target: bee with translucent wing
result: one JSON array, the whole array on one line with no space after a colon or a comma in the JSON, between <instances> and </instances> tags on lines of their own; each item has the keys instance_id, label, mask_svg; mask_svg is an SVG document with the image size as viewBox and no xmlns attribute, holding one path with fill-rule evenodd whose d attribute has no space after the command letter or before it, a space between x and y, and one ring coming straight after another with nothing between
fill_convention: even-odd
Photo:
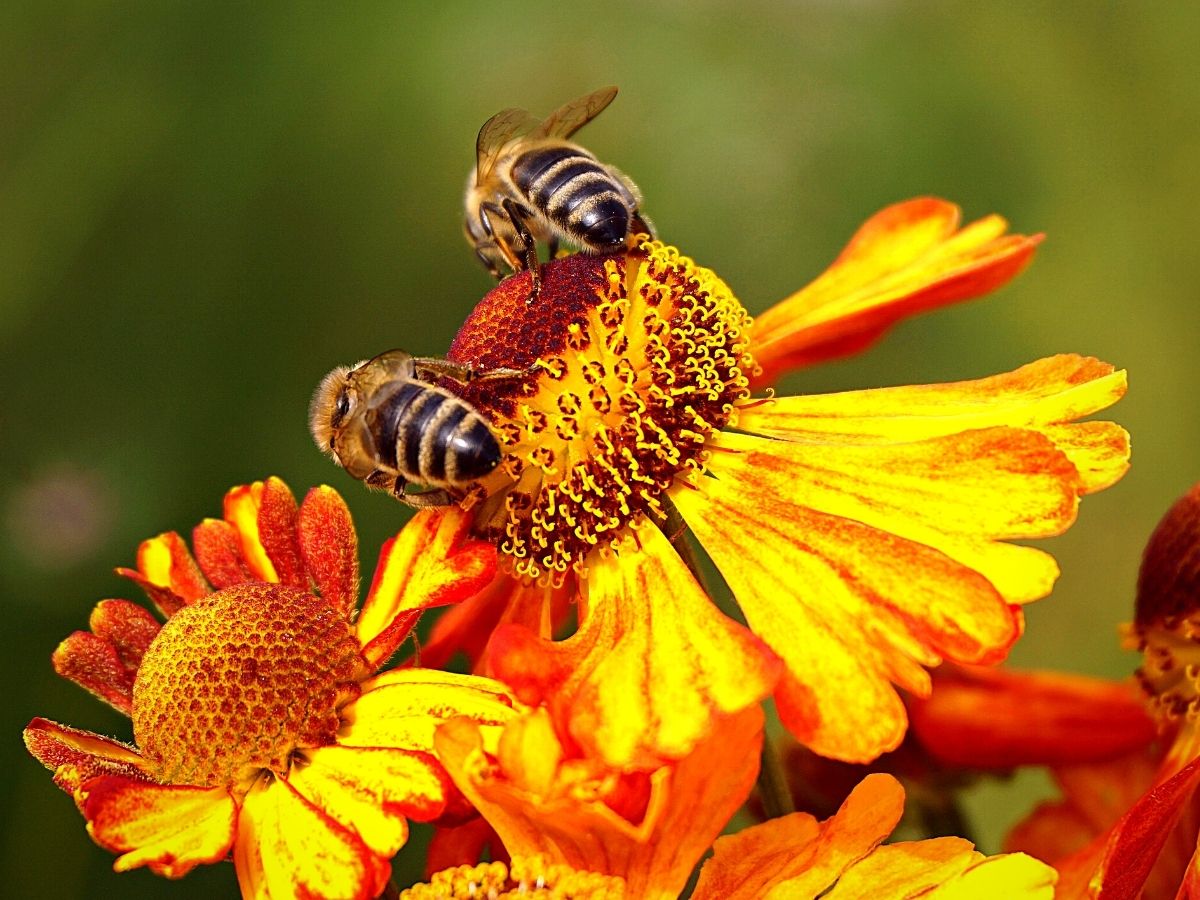
<instances>
[{"instance_id":1,"label":"bee with translucent wing","mask_svg":"<svg viewBox=\"0 0 1200 900\"><path fill-rule=\"evenodd\" d=\"M476 165L467 183L465 235L486 267L499 281L506 269L513 273L529 270L532 276L531 302L540 290L537 241L547 242L552 259L561 240L576 245L585 253L601 254L621 250L632 233L654 234L650 223L639 211L642 196L632 181L614 167L602 163L587 150L567 138L605 109L618 93L612 85L567 103L540 122L523 109L505 109L488 120L479 131L476 147Z\"/></svg>"}]
</instances>

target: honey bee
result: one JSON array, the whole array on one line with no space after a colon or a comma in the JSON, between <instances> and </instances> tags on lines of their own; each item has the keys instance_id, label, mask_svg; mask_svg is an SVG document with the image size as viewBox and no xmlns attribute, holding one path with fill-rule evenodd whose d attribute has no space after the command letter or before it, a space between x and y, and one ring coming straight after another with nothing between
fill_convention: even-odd
<instances>
[{"instance_id":1,"label":"honey bee","mask_svg":"<svg viewBox=\"0 0 1200 900\"><path fill-rule=\"evenodd\" d=\"M470 403L426 379L446 377L463 384L481 378L513 377L525 373L501 368L484 373L442 359L415 357L401 350L391 350L351 367L338 367L325 376L315 393L309 410L310 430L319 448L327 453L353 477L390 493L414 508L450 504L451 490L460 489L491 472L501 460L501 449L485 418ZM434 490L408 492L408 484L424 485Z\"/></svg>"},{"instance_id":2,"label":"honey bee","mask_svg":"<svg viewBox=\"0 0 1200 900\"><path fill-rule=\"evenodd\" d=\"M633 182L616 168L600 163L588 150L566 139L605 109L618 92L612 85L565 104L540 122L524 109L507 108L489 119L481 128L476 143L476 165L469 178L465 198L465 234L488 271L500 281L503 267L514 273L529 269L533 282L530 300L536 297L541 286L536 241L546 241L552 259L562 239L576 245L584 252L599 254L621 249L631 233L654 234L648 221L638 212L642 197Z\"/></svg>"}]
</instances>

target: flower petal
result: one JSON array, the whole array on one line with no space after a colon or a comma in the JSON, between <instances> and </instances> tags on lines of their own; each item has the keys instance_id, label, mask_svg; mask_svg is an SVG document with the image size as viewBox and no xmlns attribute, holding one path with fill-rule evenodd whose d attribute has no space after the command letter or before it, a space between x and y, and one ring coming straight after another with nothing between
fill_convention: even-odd
<instances>
[{"instance_id":1,"label":"flower petal","mask_svg":"<svg viewBox=\"0 0 1200 900\"><path fill-rule=\"evenodd\" d=\"M957 231L960 214L958 207L937 198L917 198L886 208L865 222L836 260L816 281L757 316L752 333L752 350L763 371L757 382L767 384L784 370L861 350L879 338L891 325L905 317L991 292L1016 275L1030 260L1042 236L1004 235L1008 223L994 214Z\"/></svg>"},{"instance_id":2,"label":"flower petal","mask_svg":"<svg viewBox=\"0 0 1200 900\"><path fill-rule=\"evenodd\" d=\"M936 664L943 657L978 662L1001 656L1020 632L1020 620L985 578L934 549L853 521L788 503L785 484L764 483L756 468L747 467L746 475L704 480L700 490L681 490L673 496L683 516L726 579L755 633L784 659L788 671L775 694L782 718L797 737L821 755L863 763L898 745L905 731L905 710L888 682L896 682L917 693L928 692L928 676L920 666Z\"/></svg>"},{"instance_id":3,"label":"flower petal","mask_svg":"<svg viewBox=\"0 0 1200 900\"><path fill-rule=\"evenodd\" d=\"M132 709L132 691L136 670L130 670L122 662L116 648L112 643L89 632L76 631L59 643L52 655L52 664L57 674L73 682L126 716L130 716Z\"/></svg>"},{"instance_id":4,"label":"flower petal","mask_svg":"<svg viewBox=\"0 0 1200 900\"><path fill-rule=\"evenodd\" d=\"M835 816L817 825L807 814L796 813L768 821L716 840L713 856L702 868L694 897L698 900L750 900L762 897L821 897L846 869L875 849L894 829L903 811L904 791L893 777L879 773L869 775L853 790Z\"/></svg>"},{"instance_id":5,"label":"flower petal","mask_svg":"<svg viewBox=\"0 0 1200 900\"><path fill-rule=\"evenodd\" d=\"M753 633L719 613L658 527L648 523L631 526L631 535L590 566L587 582L587 613L577 633L564 642L516 640L510 626L497 631L490 654L494 674L515 689L525 703L549 703L587 754L597 756L613 769L650 768L662 760L685 757L722 717L759 702L771 691L781 671L779 660ZM506 645L518 650L506 654Z\"/></svg>"},{"instance_id":6,"label":"flower petal","mask_svg":"<svg viewBox=\"0 0 1200 900\"><path fill-rule=\"evenodd\" d=\"M1065 354L1036 361L1010 372L973 380L942 384L892 387L828 394L789 396L751 405L736 412L736 426L739 430L801 442L860 444L907 443L1000 426L1030 428L1048 435L1080 471L1085 494L1115 483L1128 467L1128 435L1115 424L1104 422L1073 423L1074 420L1109 407L1123 396L1127 386L1125 372L1093 358Z\"/></svg>"},{"instance_id":7,"label":"flower petal","mask_svg":"<svg viewBox=\"0 0 1200 900\"><path fill-rule=\"evenodd\" d=\"M550 796L533 792L506 777L518 761L509 758L506 765L486 751L480 729L472 723L454 719L437 731L437 752L457 785L497 832L513 858L544 854L550 861L581 870L626 878L629 897L675 899L683 888L696 861L747 796L757 774L762 735L762 711L755 706L731 717L682 761L656 770L648 776L649 797L642 814L631 819L619 813L592 787L574 784L568 768L563 774L567 779ZM537 748L531 744L534 735L526 729L521 764L527 767ZM553 744L553 730L544 733Z\"/></svg>"},{"instance_id":8,"label":"flower petal","mask_svg":"<svg viewBox=\"0 0 1200 900\"><path fill-rule=\"evenodd\" d=\"M224 498L224 520L231 525L237 537L240 554L251 572L254 581L277 582L279 578L260 534L259 513L262 503L265 482L258 481L248 485L242 485L229 489Z\"/></svg>"},{"instance_id":9,"label":"flower petal","mask_svg":"<svg viewBox=\"0 0 1200 900\"><path fill-rule=\"evenodd\" d=\"M448 781L435 758L427 754L383 747L359 748L334 745L307 751L303 755L308 764L292 773L290 783L306 800L358 834L376 854L391 858L408 838L407 818L428 821L436 818L444 810Z\"/></svg>"},{"instance_id":10,"label":"flower petal","mask_svg":"<svg viewBox=\"0 0 1200 900\"><path fill-rule=\"evenodd\" d=\"M256 522L256 532L276 578L279 583L307 590L311 586L302 561L297 524L298 510L295 498L286 484L280 478L272 476L262 482L261 493L257 495L258 506Z\"/></svg>"},{"instance_id":11,"label":"flower petal","mask_svg":"<svg viewBox=\"0 0 1200 900\"><path fill-rule=\"evenodd\" d=\"M357 603L359 586L358 539L349 510L341 496L329 486L319 486L309 491L299 509L297 525L300 549L305 569L311 574L322 598L349 615Z\"/></svg>"},{"instance_id":12,"label":"flower petal","mask_svg":"<svg viewBox=\"0 0 1200 900\"><path fill-rule=\"evenodd\" d=\"M81 808L88 821L89 834L102 846L121 855L114 864L115 871L126 871L146 865L157 874L173 878L181 877L197 865L216 862L227 855L233 843L237 819L237 807L226 789L152 784L144 781L106 775L88 781L81 789Z\"/></svg>"},{"instance_id":13,"label":"flower petal","mask_svg":"<svg viewBox=\"0 0 1200 900\"><path fill-rule=\"evenodd\" d=\"M204 519L193 531L193 546L198 563L210 583L218 590L239 584L261 580L243 556L242 540L237 529L227 521L215 519Z\"/></svg>"},{"instance_id":14,"label":"flower petal","mask_svg":"<svg viewBox=\"0 0 1200 900\"><path fill-rule=\"evenodd\" d=\"M986 857L975 851L972 843L956 836L928 840L905 842L880 846L845 872L836 885L826 896L831 900L870 897L874 900L902 900L928 891L945 883Z\"/></svg>"},{"instance_id":15,"label":"flower petal","mask_svg":"<svg viewBox=\"0 0 1200 900\"><path fill-rule=\"evenodd\" d=\"M29 753L54 773L54 781L64 792L73 793L85 782L100 775L113 775L150 780L149 775L145 773L143 759L134 747L115 740L39 718L34 718L24 730L24 740Z\"/></svg>"},{"instance_id":16,"label":"flower petal","mask_svg":"<svg viewBox=\"0 0 1200 900\"><path fill-rule=\"evenodd\" d=\"M943 763L970 768L1011 768L1023 765L1062 765L1106 760L1149 745L1155 738L1156 726L1146 711L1139 691L1131 684L1047 671L1014 671L995 668L947 666L937 672L930 697L914 699L909 708L913 729L926 749Z\"/></svg>"},{"instance_id":17,"label":"flower petal","mask_svg":"<svg viewBox=\"0 0 1200 900\"><path fill-rule=\"evenodd\" d=\"M276 780L269 783L260 782L246 795L238 823L234 860L243 897L264 898L306 897L315 900L370 900L382 892L390 873L389 862L372 851L358 835L306 800L285 781Z\"/></svg>"},{"instance_id":18,"label":"flower petal","mask_svg":"<svg viewBox=\"0 0 1200 900\"><path fill-rule=\"evenodd\" d=\"M421 610L464 600L486 586L496 573L495 545L470 538L471 516L457 507L420 510L395 537L384 545L371 587L358 620L357 633L366 658L374 665L380 665L394 652L411 628Z\"/></svg>"},{"instance_id":19,"label":"flower petal","mask_svg":"<svg viewBox=\"0 0 1200 900\"><path fill-rule=\"evenodd\" d=\"M184 606L208 594L210 588L182 538L176 532L167 532L140 543L137 553L137 571L117 567L116 572L138 584L162 613L168 618Z\"/></svg>"}]
</instances>

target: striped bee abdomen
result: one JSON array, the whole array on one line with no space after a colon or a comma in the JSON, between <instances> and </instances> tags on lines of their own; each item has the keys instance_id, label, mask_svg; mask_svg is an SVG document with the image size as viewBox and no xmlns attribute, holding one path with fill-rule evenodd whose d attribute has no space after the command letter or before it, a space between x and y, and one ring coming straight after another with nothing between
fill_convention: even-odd
<instances>
[{"instance_id":1,"label":"striped bee abdomen","mask_svg":"<svg viewBox=\"0 0 1200 900\"><path fill-rule=\"evenodd\" d=\"M443 389L416 381L404 382L378 409L377 442L381 462L392 466L408 480L433 486L456 486L485 475L498 465L501 455L496 439L481 416L463 400Z\"/></svg>"},{"instance_id":2,"label":"striped bee abdomen","mask_svg":"<svg viewBox=\"0 0 1200 900\"><path fill-rule=\"evenodd\" d=\"M511 172L514 185L540 211L583 247L595 250L604 250L624 243L629 226L632 198L620 183L585 150L569 145L538 148L523 154L514 162Z\"/></svg>"}]
</instances>

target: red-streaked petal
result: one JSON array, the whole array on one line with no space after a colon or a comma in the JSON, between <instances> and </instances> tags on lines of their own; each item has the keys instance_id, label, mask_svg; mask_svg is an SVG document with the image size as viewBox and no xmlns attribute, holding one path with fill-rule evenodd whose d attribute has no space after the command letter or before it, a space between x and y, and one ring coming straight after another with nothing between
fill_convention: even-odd
<instances>
[{"instance_id":1,"label":"red-streaked petal","mask_svg":"<svg viewBox=\"0 0 1200 900\"><path fill-rule=\"evenodd\" d=\"M53 772L55 784L68 793L74 793L84 782L101 775L114 775L151 780L143 770L143 760L135 748L116 740L35 717L24 730L24 739L27 749L36 759Z\"/></svg>"},{"instance_id":2,"label":"red-streaked petal","mask_svg":"<svg viewBox=\"0 0 1200 900\"><path fill-rule=\"evenodd\" d=\"M239 554L252 574L252 581L277 582L279 577L263 543L259 525L259 516L264 490L264 483L260 481L247 485L242 485L229 489L224 498L223 518L232 528L237 538Z\"/></svg>"},{"instance_id":3,"label":"red-streaked petal","mask_svg":"<svg viewBox=\"0 0 1200 900\"><path fill-rule=\"evenodd\" d=\"M1094 358L1065 354L1032 362L1013 371L979 379L943 384L892 387L828 394L788 396L749 406L736 414L737 429L803 443L871 444L906 443L999 426L1029 428L1047 434L1079 470L1085 494L1115 483L1128 468L1128 434L1110 422L1071 422L1111 406L1124 395L1127 386L1126 373Z\"/></svg>"},{"instance_id":4,"label":"red-streaked petal","mask_svg":"<svg viewBox=\"0 0 1200 900\"><path fill-rule=\"evenodd\" d=\"M757 774L762 732L762 711L756 706L729 718L687 758L649 774L649 799L643 814L634 822L622 816L593 791L565 789L547 797L509 780L501 763L485 751L483 737L475 724L454 719L437 731L437 752L457 785L495 829L513 858L544 854L549 860L582 870L625 877L629 897L673 898L680 894L696 861L745 799ZM523 765L535 765L536 748L527 742L521 744Z\"/></svg>"},{"instance_id":5,"label":"red-streaked petal","mask_svg":"<svg viewBox=\"0 0 1200 900\"><path fill-rule=\"evenodd\" d=\"M372 665L380 665L392 654L403 640L415 619L412 614L428 608L459 602L475 594L490 582L496 571L495 545L470 538L471 516L456 507L436 510L430 509L419 511L394 539L384 545L371 587L358 620L357 633L366 658Z\"/></svg>"},{"instance_id":6,"label":"red-streaked petal","mask_svg":"<svg viewBox=\"0 0 1200 900\"><path fill-rule=\"evenodd\" d=\"M289 782L306 800L358 834L375 854L391 858L408 838L407 818L429 822L444 811L449 782L435 758L427 754L382 747L360 748L334 745L304 752L307 765L293 772Z\"/></svg>"},{"instance_id":7,"label":"red-streaked petal","mask_svg":"<svg viewBox=\"0 0 1200 900\"><path fill-rule=\"evenodd\" d=\"M52 654L52 664L57 674L73 682L126 716L132 713L132 690L135 674L122 663L116 648L112 643L89 632L76 631L61 642Z\"/></svg>"},{"instance_id":8,"label":"red-streaked petal","mask_svg":"<svg viewBox=\"0 0 1200 900\"><path fill-rule=\"evenodd\" d=\"M392 669L363 683L363 695L342 710L343 727L338 742L344 746L367 747L380 746L427 752L433 752L435 728L447 719L462 716L481 724L494 725L508 721L515 715L512 696L505 685L487 678L423 669Z\"/></svg>"},{"instance_id":9,"label":"red-streaked petal","mask_svg":"<svg viewBox=\"0 0 1200 900\"><path fill-rule=\"evenodd\" d=\"M436 622L429 638L421 644L419 662L427 668L445 668L460 651L472 662L472 671L487 673L486 646L493 633L499 626L507 624L522 625L536 636L548 638L553 634L554 627L565 618L572 596L572 587L566 584L558 587L523 582L500 571L488 586L468 599L446 609Z\"/></svg>"},{"instance_id":10,"label":"red-streaked petal","mask_svg":"<svg viewBox=\"0 0 1200 900\"><path fill-rule=\"evenodd\" d=\"M799 739L824 756L863 763L898 745L905 731L905 712L889 681L921 694L928 691L928 676L921 666L934 665L943 657L979 661L1001 656L1020 632L1020 620L984 577L933 549L854 522L793 505L779 495L736 477L702 482L701 490L682 490L673 495L682 514L725 577L753 629L785 661L788 671L775 694L782 718Z\"/></svg>"},{"instance_id":11,"label":"red-streaked petal","mask_svg":"<svg viewBox=\"0 0 1200 900\"><path fill-rule=\"evenodd\" d=\"M287 485L280 478L272 476L266 479L262 484L256 521L256 530L258 538L275 574L275 579L280 583L306 590L310 588L309 579L303 564L297 526L298 508L294 497Z\"/></svg>"},{"instance_id":12,"label":"red-streaked petal","mask_svg":"<svg viewBox=\"0 0 1200 900\"><path fill-rule=\"evenodd\" d=\"M577 633L565 642L529 642L507 626L497 632L489 654L494 673L529 703L546 701L581 746L614 769L649 768L664 759L679 759L691 751L722 717L757 703L770 692L781 672L780 661L751 632L719 613L656 525L632 526L631 536L590 567L587 583L587 614ZM516 648L511 656L506 653L506 644Z\"/></svg>"},{"instance_id":13,"label":"red-streaked petal","mask_svg":"<svg viewBox=\"0 0 1200 900\"><path fill-rule=\"evenodd\" d=\"M386 884L390 871L388 861L371 851L358 835L303 798L286 781L278 780L266 784L260 781L244 799L233 854L243 898L306 898L312 900L370 900L378 896Z\"/></svg>"},{"instance_id":14,"label":"red-streaked petal","mask_svg":"<svg viewBox=\"0 0 1200 900\"><path fill-rule=\"evenodd\" d=\"M1006 235L1007 223L997 215L988 216L958 231L960 212L953 204L934 198L917 198L888 207L865 222L836 260L817 280L755 318L751 348L764 373L756 381L766 385L784 370L859 351L878 339L891 325L908 316L985 294L1006 283L1027 265L1041 236Z\"/></svg>"},{"instance_id":15,"label":"red-streaked petal","mask_svg":"<svg viewBox=\"0 0 1200 900\"><path fill-rule=\"evenodd\" d=\"M204 519L193 531L193 545L197 560L204 574L215 589L219 590L238 584L259 580L246 561L242 553L241 540L237 530L227 521L215 519Z\"/></svg>"},{"instance_id":16,"label":"red-streaked petal","mask_svg":"<svg viewBox=\"0 0 1200 900\"><path fill-rule=\"evenodd\" d=\"M1024 765L1056 766L1105 760L1151 744L1157 728L1145 710L1143 697L1134 685L1048 671L1015 671L992 668L947 666L940 669L933 680L934 690L928 698L914 698L908 708L913 729L928 752L947 764L972 768L1011 768Z\"/></svg>"},{"instance_id":17,"label":"red-streaked petal","mask_svg":"<svg viewBox=\"0 0 1200 900\"><path fill-rule=\"evenodd\" d=\"M358 539L349 510L341 496L329 486L320 486L310 490L300 507L298 517L299 544L304 565L316 584L321 596L326 600L349 615L357 603L359 586Z\"/></svg>"},{"instance_id":18,"label":"red-streaked petal","mask_svg":"<svg viewBox=\"0 0 1200 900\"><path fill-rule=\"evenodd\" d=\"M694 896L700 900L748 900L765 897L772 888L780 887L779 897L818 897L828 890L846 869L875 849L893 831L903 811L904 791L893 777L882 774L870 774L855 788L834 817L816 825L812 817L797 812L716 840L713 857L703 866Z\"/></svg>"},{"instance_id":19,"label":"red-streaked petal","mask_svg":"<svg viewBox=\"0 0 1200 900\"><path fill-rule=\"evenodd\" d=\"M138 584L161 612L168 618L184 606L208 594L211 590L182 538L176 532L167 532L142 542L137 550L137 570L117 567L116 572Z\"/></svg>"},{"instance_id":20,"label":"red-streaked petal","mask_svg":"<svg viewBox=\"0 0 1200 900\"><path fill-rule=\"evenodd\" d=\"M102 776L87 782L81 789L81 807L88 821L88 830L95 841L108 850L122 854L114 864L115 871L126 871L146 865L157 874L173 878L181 877L197 865L217 862L227 855L233 843L237 819L237 805L224 787L210 788L160 785L113 776Z\"/></svg>"},{"instance_id":21,"label":"red-streaked petal","mask_svg":"<svg viewBox=\"0 0 1200 900\"><path fill-rule=\"evenodd\" d=\"M99 602L89 618L89 626L92 632L113 645L122 664L127 670L136 671L146 650L162 628L157 620L142 606L125 600L111 599Z\"/></svg>"}]
</instances>

